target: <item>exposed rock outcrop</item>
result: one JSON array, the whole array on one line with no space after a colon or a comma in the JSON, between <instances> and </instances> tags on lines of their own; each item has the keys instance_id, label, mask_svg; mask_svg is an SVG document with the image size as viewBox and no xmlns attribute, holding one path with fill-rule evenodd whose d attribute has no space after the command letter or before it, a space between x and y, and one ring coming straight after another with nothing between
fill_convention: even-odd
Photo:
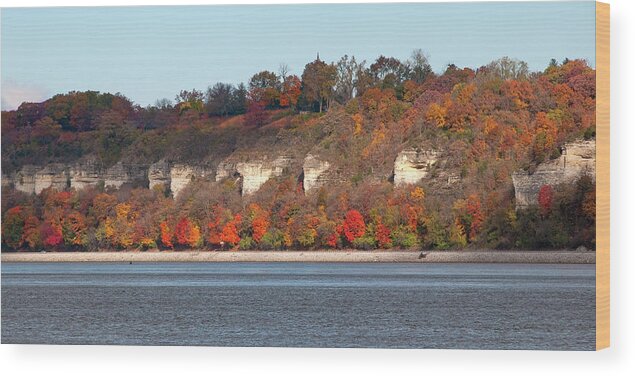
<instances>
[{"instance_id":1,"label":"exposed rock outcrop","mask_svg":"<svg viewBox=\"0 0 635 376\"><path fill-rule=\"evenodd\" d=\"M56 164L51 164L37 171L34 177L34 192L39 193L43 190L50 187L60 190L66 189L70 178L68 174L68 171L64 165Z\"/></svg>"},{"instance_id":2,"label":"exposed rock outcrop","mask_svg":"<svg viewBox=\"0 0 635 376\"><path fill-rule=\"evenodd\" d=\"M13 186L16 190L31 194L38 194L43 190L50 187L60 190L68 188L82 189L103 182L105 187L110 186L118 188L127 183L141 183L145 178L147 171L147 166L127 165L120 162L104 171L94 160L85 160L72 165L52 164L41 167L35 166L25 166L20 170L9 176L3 176L3 186Z\"/></svg>"},{"instance_id":3,"label":"exposed rock outcrop","mask_svg":"<svg viewBox=\"0 0 635 376\"><path fill-rule=\"evenodd\" d=\"M93 186L98 184L104 180L104 174L100 165L94 160L84 160L86 161L78 162L70 167L69 175L71 188L79 189L83 189L89 186Z\"/></svg>"},{"instance_id":4,"label":"exposed rock outcrop","mask_svg":"<svg viewBox=\"0 0 635 376\"><path fill-rule=\"evenodd\" d=\"M285 169L290 165L291 159L286 156L279 156L270 161L267 157L259 157L252 160L236 160L231 157L219 164L216 175L216 181L231 177L242 178L242 188L241 193L243 196L252 194L259 190L262 185L271 178L282 175Z\"/></svg>"},{"instance_id":5,"label":"exposed rock outcrop","mask_svg":"<svg viewBox=\"0 0 635 376\"><path fill-rule=\"evenodd\" d=\"M204 178L213 175L213 172L201 166L194 166L183 164L175 164L170 167L170 173L169 177L170 181L170 189L174 197L175 197L192 181L199 178Z\"/></svg>"},{"instance_id":6,"label":"exposed rock outcrop","mask_svg":"<svg viewBox=\"0 0 635 376\"><path fill-rule=\"evenodd\" d=\"M267 181L271 178L282 175L283 171L290 164L290 159L284 156L280 156L270 162L269 161L257 162L246 162L237 164L236 168L239 174L243 177L242 192L243 195L248 195L255 192Z\"/></svg>"},{"instance_id":7,"label":"exposed rock outcrop","mask_svg":"<svg viewBox=\"0 0 635 376\"><path fill-rule=\"evenodd\" d=\"M428 175L434 165L439 161L440 153L434 150L428 149L426 150L411 148L404 150L397 155L394 166L394 184L397 186L405 184L415 184Z\"/></svg>"},{"instance_id":8,"label":"exposed rock outcrop","mask_svg":"<svg viewBox=\"0 0 635 376\"><path fill-rule=\"evenodd\" d=\"M594 139L593 141L581 141L565 144L562 150L562 154L559 158L540 164L532 174L523 171L512 174L512 179L515 191L516 205L517 209L537 204L537 197L541 187L545 185L556 186L559 184L573 182L583 175L588 175L595 181L596 164L595 153L596 144Z\"/></svg>"},{"instance_id":9,"label":"exposed rock outcrop","mask_svg":"<svg viewBox=\"0 0 635 376\"><path fill-rule=\"evenodd\" d=\"M236 168L237 162L228 160L224 160L219 164L217 168L215 177L215 181L220 181L227 178L234 177L238 179L239 175Z\"/></svg>"},{"instance_id":10,"label":"exposed rock outcrop","mask_svg":"<svg viewBox=\"0 0 635 376\"><path fill-rule=\"evenodd\" d=\"M320 187L330 180L327 175L330 165L329 161L321 160L312 154L308 154L304 159L303 168L303 184L304 190L308 192L309 190Z\"/></svg>"},{"instance_id":11,"label":"exposed rock outcrop","mask_svg":"<svg viewBox=\"0 0 635 376\"><path fill-rule=\"evenodd\" d=\"M37 172L40 168L36 166L28 166L24 166L21 170L6 178L7 185L13 185L16 190L31 194L31 193L35 193L35 176Z\"/></svg>"},{"instance_id":12,"label":"exposed rock outcrop","mask_svg":"<svg viewBox=\"0 0 635 376\"><path fill-rule=\"evenodd\" d=\"M148 167L147 165L142 165L126 164L119 161L117 164L107 169L103 177L105 187L112 186L118 188L120 188L123 184L139 182L140 183L146 179Z\"/></svg>"},{"instance_id":13,"label":"exposed rock outcrop","mask_svg":"<svg viewBox=\"0 0 635 376\"><path fill-rule=\"evenodd\" d=\"M173 164L164 160L162 160L149 166L148 171L148 185L150 189L159 186L163 188L169 188L175 198L193 179L206 178L213 175L213 171L208 169L203 166L195 166L184 164Z\"/></svg>"},{"instance_id":14,"label":"exposed rock outcrop","mask_svg":"<svg viewBox=\"0 0 635 376\"><path fill-rule=\"evenodd\" d=\"M38 194L45 189L51 187L61 190L67 188L69 181L68 169L64 165L58 164L52 164L44 167L35 166L31 165L25 166L20 170L8 176L3 175L2 180L2 186L6 187L13 186L16 190L30 194Z\"/></svg>"},{"instance_id":15,"label":"exposed rock outcrop","mask_svg":"<svg viewBox=\"0 0 635 376\"><path fill-rule=\"evenodd\" d=\"M160 161L150 165L148 170L148 174L149 188L152 189L157 186L160 186L165 189L170 186L171 179L170 178L170 166L168 162L164 160Z\"/></svg>"}]
</instances>

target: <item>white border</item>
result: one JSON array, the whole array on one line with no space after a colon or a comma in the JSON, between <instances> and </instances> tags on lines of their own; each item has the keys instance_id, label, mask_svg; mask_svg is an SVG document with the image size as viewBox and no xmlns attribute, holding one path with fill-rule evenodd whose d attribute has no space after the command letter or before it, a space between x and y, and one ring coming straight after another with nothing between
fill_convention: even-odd
<instances>
[{"instance_id":1,"label":"white border","mask_svg":"<svg viewBox=\"0 0 635 376\"><path fill-rule=\"evenodd\" d=\"M635 271L632 225L635 212L635 196L631 194L635 181L633 174L635 162L631 146L635 139L635 118L633 114L635 58L631 45L635 37L635 22L628 16L635 14L633 2L628 0L612 0L611 5L611 75L612 79L611 158L612 177L611 192L612 201L611 262L611 348L597 353L580 352L507 351L319 349L168 347L78 346L34 346L0 345L0 370L6 375L35 374L51 376L56 375L121 375L129 374L158 376L197 373L209 374L306 375L360 374L369 375L417 374L468 375L548 375L552 374L597 375L617 375L631 373L635 366L633 283ZM43 0L3 0L2 6L105 5L161 5L178 3L170 0L95 1ZM296 3L299 1L204 1L188 0L183 4L254 3ZM382 2L370 0L349 2ZM330 3L343 1L311 1Z\"/></svg>"}]
</instances>

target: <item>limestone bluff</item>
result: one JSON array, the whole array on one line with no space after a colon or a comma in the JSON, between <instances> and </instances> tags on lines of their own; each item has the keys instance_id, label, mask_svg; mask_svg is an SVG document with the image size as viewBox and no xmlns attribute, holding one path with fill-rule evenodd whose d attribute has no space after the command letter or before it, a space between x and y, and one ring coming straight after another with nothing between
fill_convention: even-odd
<instances>
[{"instance_id":1,"label":"limestone bluff","mask_svg":"<svg viewBox=\"0 0 635 376\"><path fill-rule=\"evenodd\" d=\"M538 200L538 194L542 186L547 185L554 187L566 183L571 183L584 175L589 176L595 182L596 168L596 149L595 140L588 141L578 141L570 143L566 143L561 149L562 155L557 158L538 165L533 173L522 171L515 172L512 177L515 193L515 200L517 209L525 208L531 205L536 205Z\"/></svg>"},{"instance_id":2,"label":"limestone bluff","mask_svg":"<svg viewBox=\"0 0 635 376\"><path fill-rule=\"evenodd\" d=\"M88 186L101 184L118 188L126 184L140 185L151 189L157 186L168 188L175 198L192 180L203 179L219 182L225 179L235 179L239 184L241 195L247 196L256 192L271 178L291 173L288 169L294 162L289 155L251 155L247 153L237 153L224 160L215 167L178 163L162 160L149 165L132 164L121 161L109 168L101 168L92 158L69 165L53 164L42 166L26 166L9 176L2 176L2 185L30 194L38 194L43 190L50 187L60 190L68 188L82 189ZM545 185L557 186L564 183L571 183L583 175L588 175L595 181L595 140L580 140L564 144L558 158L539 164L533 173L518 170L512 174L516 208L520 209L537 204L538 191ZM432 149L410 147L399 152L394 162L393 174L390 178L395 185L437 183L449 187L460 182L460 174L447 168L443 152ZM298 162L302 167L300 177L305 191L313 190L328 184L336 184L345 181L332 163L318 155L310 153ZM434 169L435 176L429 176Z\"/></svg>"}]
</instances>

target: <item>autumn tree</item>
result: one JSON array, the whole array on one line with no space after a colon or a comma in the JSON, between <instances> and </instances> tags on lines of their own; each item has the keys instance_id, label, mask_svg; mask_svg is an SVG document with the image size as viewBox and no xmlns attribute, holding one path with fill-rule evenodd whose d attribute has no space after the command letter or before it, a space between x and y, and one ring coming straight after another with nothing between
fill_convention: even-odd
<instances>
[{"instance_id":1,"label":"autumn tree","mask_svg":"<svg viewBox=\"0 0 635 376\"><path fill-rule=\"evenodd\" d=\"M290 107L294 110L301 94L302 84L300 78L294 75L286 76L282 84L282 91L280 94L280 107Z\"/></svg>"},{"instance_id":2,"label":"autumn tree","mask_svg":"<svg viewBox=\"0 0 635 376\"><path fill-rule=\"evenodd\" d=\"M517 80L526 79L529 74L528 65L526 62L508 57L503 57L489 63L483 70L483 74L485 74L505 80L511 80L509 79Z\"/></svg>"},{"instance_id":3,"label":"autumn tree","mask_svg":"<svg viewBox=\"0 0 635 376\"><path fill-rule=\"evenodd\" d=\"M281 89L281 83L278 76L274 73L269 71L261 71L251 77L248 84L249 90L249 98L252 102L256 102L268 108L274 108L279 105Z\"/></svg>"},{"instance_id":4,"label":"autumn tree","mask_svg":"<svg viewBox=\"0 0 635 376\"><path fill-rule=\"evenodd\" d=\"M106 218L104 225L105 236L114 247L125 249L129 248L133 245L135 222L138 214L129 203L120 203L115 206L115 216Z\"/></svg>"},{"instance_id":5,"label":"autumn tree","mask_svg":"<svg viewBox=\"0 0 635 376\"><path fill-rule=\"evenodd\" d=\"M192 224L188 218L183 218L178 221L175 229L175 233L176 243L180 245L188 245L189 241L189 235Z\"/></svg>"},{"instance_id":6,"label":"autumn tree","mask_svg":"<svg viewBox=\"0 0 635 376\"><path fill-rule=\"evenodd\" d=\"M190 90L192 91L184 90L180 91L178 95L175 98L178 107L181 114L189 110L192 110L200 114L204 109L205 96L203 92L195 89Z\"/></svg>"},{"instance_id":7,"label":"autumn tree","mask_svg":"<svg viewBox=\"0 0 635 376\"><path fill-rule=\"evenodd\" d=\"M160 224L160 239L163 246L169 248L173 248L174 246L173 242L174 234L172 230L169 226L167 221L162 221Z\"/></svg>"},{"instance_id":8,"label":"autumn tree","mask_svg":"<svg viewBox=\"0 0 635 376\"><path fill-rule=\"evenodd\" d=\"M238 232L238 229L242 220L241 214L237 214L237 215L223 227L220 237L221 242L233 246L237 244L240 240L240 236Z\"/></svg>"},{"instance_id":9,"label":"autumn tree","mask_svg":"<svg viewBox=\"0 0 635 376\"><path fill-rule=\"evenodd\" d=\"M62 228L62 234L65 244L71 246L82 246L86 244L87 238L87 230L86 219L84 215L76 211L72 211L66 215L63 221Z\"/></svg>"},{"instance_id":10,"label":"autumn tree","mask_svg":"<svg viewBox=\"0 0 635 376\"><path fill-rule=\"evenodd\" d=\"M554 194L553 188L549 185L543 185L540 189L538 195L538 201L541 213L543 216L547 216L550 212L553 204Z\"/></svg>"},{"instance_id":11,"label":"autumn tree","mask_svg":"<svg viewBox=\"0 0 635 376\"><path fill-rule=\"evenodd\" d=\"M177 244L182 246L197 247L201 245L202 241L200 228L197 224L192 222L189 218L181 218L177 224L175 230L174 236Z\"/></svg>"},{"instance_id":12,"label":"autumn tree","mask_svg":"<svg viewBox=\"0 0 635 376\"><path fill-rule=\"evenodd\" d=\"M267 121L268 116L265 110L265 106L262 103L254 101L250 101L247 110L245 117L245 123L248 125L259 127L265 124Z\"/></svg>"},{"instance_id":13,"label":"autumn tree","mask_svg":"<svg viewBox=\"0 0 635 376\"><path fill-rule=\"evenodd\" d=\"M256 243L260 242L262 238L268 230L270 225L269 217L269 213L264 210L256 203L252 203L249 207L248 217L247 218L249 222L251 229L251 235Z\"/></svg>"},{"instance_id":14,"label":"autumn tree","mask_svg":"<svg viewBox=\"0 0 635 376\"><path fill-rule=\"evenodd\" d=\"M344 235L347 240L352 243L356 239L364 235L366 230L366 226L363 217L359 211L352 209L347 212L345 218L342 229Z\"/></svg>"},{"instance_id":15,"label":"autumn tree","mask_svg":"<svg viewBox=\"0 0 635 376\"><path fill-rule=\"evenodd\" d=\"M467 199L458 200L453 204L453 209L455 216L454 227L452 230L456 236L462 236L461 234L467 235L467 242L475 242L482 227L485 217L482 209L480 200L478 196L472 193Z\"/></svg>"},{"instance_id":16,"label":"autumn tree","mask_svg":"<svg viewBox=\"0 0 635 376\"><path fill-rule=\"evenodd\" d=\"M309 103L317 103L320 114L324 108L329 109L330 101L333 97L335 84L337 79L337 69L334 65L325 63L318 57L316 60L306 65L302 77L303 86L302 91L303 95Z\"/></svg>"},{"instance_id":17,"label":"autumn tree","mask_svg":"<svg viewBox=\"0 0 635 376\"><path fill-rule=\"evenodd\" d=\"M2 223L2 238L4 243L8 246L14 249L17 249L21 247L23 243L23 234L25 222L25 214L23 208L19 206L17 206L8 210L5 214Z\"/></svg>"},{"instance_id":18,"label":"autumn tree","mask_svg":"<svg viewBox=\"0 0 635 376\"><path fill-rule=\"evenodd\" d=\"M336 73L337 73L334 91L335 99L341 103L346 103L355 96L355 91L358 78L358 73L362 68L365 62L358 63L353 55L349 59L349 55L345 55L336 63Z\"/></svg>"},{"instance_id":19,"label":"autumn tree","mask_svg":"<svg viewBox=\"0 0 635 376\"><path fill-rule=\"evenodd\" d=\"M482 227L485 217L482 208L481 202L478 196L474 194L468 196L466 207L467 214L470 218L469 235L470 241L475 241Z\"/></svg>"},{"instance_id":20,"label":"autumn tree","mask_svg":"<svg viewBox=\"0 0 635 376\"><path fill-rule=\"evenodd\" d=\"M408 62L409 70L409 74L408 78L418 84L422 83L429 77L433 74L431 66L425 53L420 49L416 49L411 53L411 58Z\"/></svg>"},{"instance_id":21,"label":"autumn tree","mask_svg":"<svg viewBox=\"0 0 635 376\"><path fill-rule=\"evenodd\" d=\"M380 220L375 227L375 238L378 245L382 248L388 248L392 247L391 232L390 228L384 224Z\"/></svg>"},{"instance_id":22,"label":"autumn tree","mask_svg":"<svg viewBox=\"0 0 635 376\"><path fill-rule=\"evenodd\" d=\"M373 64L370 65L369 70L375 79L376 83L382 88L392 88L394 89L401 85L410 75L410 67L394 57L387 57L380 55Z\"/></svg>"},{"instance_id":23,"label":"autumn tree","mask_svg":"<svg viewBox=\"0 0 635 376\"><path fill-rule=\"evenodd\" d=\"M62 229L57 223L46 222L42 225L41 232L41 236L43 243L46 247L54 248L61 244L63 240Z\"/></svg>"}]
</instances>

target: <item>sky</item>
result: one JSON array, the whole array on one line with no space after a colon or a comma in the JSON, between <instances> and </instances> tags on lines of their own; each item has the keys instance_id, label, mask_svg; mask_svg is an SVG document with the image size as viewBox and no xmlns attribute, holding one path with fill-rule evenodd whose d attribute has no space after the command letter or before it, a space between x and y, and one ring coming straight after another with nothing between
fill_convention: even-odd
<instances>
[{"instance_id":1,"label":"sky","mask_svg":"<svg viewBox=\"0 0 635 376\"><path fill-rule=\"evenodd\" d=\"M528 62L530 70L543 70L551 59L583 58L595 67L595 4L591 1L577 2L350 4L125 7L2 8L1 13L1 105L3 110L15 109L24 101L41 101L53 95L74 90L92 90L122 94L143 107L163 98L173 99L181 89L203 89L217 82L238 83L247 82L252 75L262 70L278 71L280 64L288 64L291 74L301 75L305 64L315 59L317 52L326 62L337 61L344 53L372 63L380 54L406 60L414 49L426 51L434 71L441 73L448 64L477 68L506 55Z\"/></svg>"}]
</instances>

